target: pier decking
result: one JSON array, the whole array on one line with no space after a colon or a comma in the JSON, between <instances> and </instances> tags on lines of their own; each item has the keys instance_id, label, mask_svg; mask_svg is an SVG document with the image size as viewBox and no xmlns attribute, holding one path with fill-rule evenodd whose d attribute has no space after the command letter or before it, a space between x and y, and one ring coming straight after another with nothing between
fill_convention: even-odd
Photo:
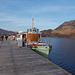
<instances>
[{"instance_id":1,"label":"pier decking","mask_svg":"<svg viewBox=\"0 0 75 75\"><path fill-rule=\"evenodd\" d=\"M33 51L29 49L24 47L22 48L18 48L16 43L17 42L13 41L7 40L9 41L3 41L1 42L0 40L0 75L71 75L71 74L60 68L54 64L50 61L47 60L39 55Z\"/></svg>"}]
</instances>

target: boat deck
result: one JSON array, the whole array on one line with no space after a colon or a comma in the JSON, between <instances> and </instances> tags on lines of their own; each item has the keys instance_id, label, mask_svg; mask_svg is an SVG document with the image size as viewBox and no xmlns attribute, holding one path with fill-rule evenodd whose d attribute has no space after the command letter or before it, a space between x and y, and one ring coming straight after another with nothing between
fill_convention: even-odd
<instances>
[{"instance_id":1,"label":"boat deck","mask_svg":"<svg viewBox=\"0 0 75 75\"><path fill-rule=\"evenodd\" d=\"M44 58L38 54L33 51L29 49L24 47L22 48L18 48L16 42L17 41L13 41L7 40L9 41L3 41L1 42L0 40L0 75L71 75L71 74L57 66L50 61Z\"/></svg>"}]
</instances>

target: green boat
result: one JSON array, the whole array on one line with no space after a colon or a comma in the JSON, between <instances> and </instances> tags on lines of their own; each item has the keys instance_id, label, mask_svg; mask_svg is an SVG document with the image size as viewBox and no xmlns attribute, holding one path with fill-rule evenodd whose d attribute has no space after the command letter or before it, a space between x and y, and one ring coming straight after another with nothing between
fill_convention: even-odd
<instances>
[{"instance_id":1,"label":"green boat","mask_svg":"<svg viewBox=\"0 0 75 75\"><path fill-rule=\"evenodd\" d=\"M30 46L30 48L44 57L48 59L48 56L52 48L52 46L45 45L47 46Z\"/></svg>"}]
</instances>

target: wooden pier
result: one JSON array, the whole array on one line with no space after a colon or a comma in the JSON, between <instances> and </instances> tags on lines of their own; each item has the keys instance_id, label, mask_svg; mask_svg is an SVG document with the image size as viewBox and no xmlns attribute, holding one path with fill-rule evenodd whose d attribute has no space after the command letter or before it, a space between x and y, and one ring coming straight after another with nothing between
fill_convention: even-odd
<instances>
[{"instance_id":1,"label":"wooden pier","mask_svg":"<svg viewBox=\"0 0 75 75\"><path fill-rule=\"evenodd\" d=\"M22 48L18 48L16 42L17 41L13 41L9 40L7 41L3 41L1 42L0 40L0 75L71 75L71 74L57 66L50 61L44 58L38 54L33 51L29 49L24 47Z\"/></svg>"}]
</instances>

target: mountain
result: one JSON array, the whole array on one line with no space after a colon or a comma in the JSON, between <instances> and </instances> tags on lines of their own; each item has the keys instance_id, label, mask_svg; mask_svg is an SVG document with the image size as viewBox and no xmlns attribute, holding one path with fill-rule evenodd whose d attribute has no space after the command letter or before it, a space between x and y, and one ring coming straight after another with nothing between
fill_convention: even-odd
<instances>
[{"instance_id":1,"label":"mountain","mask_svg":"<svg viewBox=\"0 0 75 75\"><path fill-rule=\"evenodd\" d=\"M16 32L5 30L0 28L0 35L3 34L14 34Z\"/></svg>"},{"instance_id":2,"label":"mountain","mask_svg":"<svg viewBox=\"0 0 75 75\"><path fill-rule=\"evenodd\" d=\"M69 35L75 33L75 20L71 21L65 22L54 30L53 29L52 33L56 33Z\"/></svg>"},{"instance_id":3,"label":"mountain","mask_svg":"<svg viewBox=\"0 0 75 75\"><path fill-rule=\"evenodd\" d=\"M75 38L75 20L71 20L73 21L69 21L65 22L55 29L53 30L50 29L50 31L48 30L40 31L44 34L41 35L50 36L48 37L54 37L67 38ZM44 31L45 31L45 32L44 33ZM48 32L48 35L47 34ZM49 35L49 33L50 33L50 34Z\"/></svg>"},{"instance_id":4,"label":"mountain","mask_svg":"<svg viewBox=\"0 0 75 75\"><path fill-rule=\"evenodd\" d=\"M42 37L46 37L44 36L49 37L50 37L52 32L52 29L47 29L49 30L45 30L41 31L42 35Z\"/></svg>"}]
</instances>

